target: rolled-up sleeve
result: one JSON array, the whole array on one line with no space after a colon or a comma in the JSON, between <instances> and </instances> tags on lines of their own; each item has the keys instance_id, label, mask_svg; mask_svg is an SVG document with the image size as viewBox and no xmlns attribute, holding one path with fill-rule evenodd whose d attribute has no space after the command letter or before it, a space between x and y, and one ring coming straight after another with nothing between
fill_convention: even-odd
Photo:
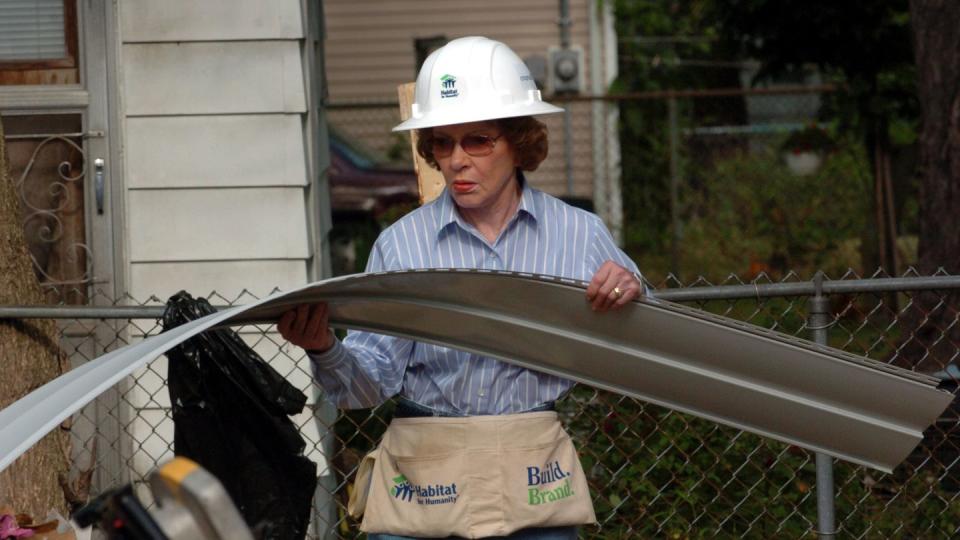
<instances>
[{"instance_id":1,"label":"rolled-up sleeve","mask_svg":"<svg viewBox=\"0 0 960 540\"><path fill-rule=\"evenodd\" d=\"M342 408L364 408L376 406L399 392L402 387L404 374L415 345L412 340L362 331L350 331L343 341L335 340L333 348L321 353L308 352L312 365L314 376L328 400ZM385 240L382 235L372 248L366 271L375 272L390 270L390 253L384 249Z\"/></svg>"}]
</instances>

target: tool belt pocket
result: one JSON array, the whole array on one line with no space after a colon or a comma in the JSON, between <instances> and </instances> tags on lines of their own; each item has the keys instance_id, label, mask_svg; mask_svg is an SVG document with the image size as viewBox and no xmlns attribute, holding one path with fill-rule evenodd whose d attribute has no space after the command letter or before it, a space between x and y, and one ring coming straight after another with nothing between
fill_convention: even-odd
<instances>
[{"instance_id":1,"label":"tool belt pocket","mask_svg":"<svg viewBox=\"0 0 960 540\"><path fill-rule=\"evenodd\" d=\"M347 508L348 515L355 519L359 519L364 513L367 503L370 488L373 477L373 470L376 464L379 454L379 447L364 456L359 466L355 477L353 490L349 494L349 498Z\"/></svg>"},{"instance_id":2,"label":"tool belt pocket","mask_svg":"<svg viewBox=\"0 0 960 540\"><path fill-rule=\"evenodd\" d=\"M464 480L465 453L461 451L442 455L417 457L395 456L379 447L370 468L370 478L361 530L368 532L380 532L408 536L447 536L451 534L465 536L468 530L467 501L464 495L466 487Z\"/></svg>"},{"instance_id":3,"label":"tool belt pocket","mask_svg":"<svg viewBox=\"0 0 960 540\"><path fill-rule=\"evenodd\" d=\"M572 441L565 435L555 442L532 447L512 449L510 459L501 460L501 473L505 483L505 519L514 530L533 527L576 525L596 522L594 511L585 476Z\"/></svg>"}]
</instances>

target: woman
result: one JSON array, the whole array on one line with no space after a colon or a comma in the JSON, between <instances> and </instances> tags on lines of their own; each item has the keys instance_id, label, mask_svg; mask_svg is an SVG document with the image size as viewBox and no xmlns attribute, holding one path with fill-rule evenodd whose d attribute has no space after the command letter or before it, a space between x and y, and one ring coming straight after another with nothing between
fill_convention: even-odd
<instances>
[{"instance_id":1,"label":"woman","mask_svg":"<svg viewBox=\"0 0 960 540\"><path fill-rule=\"evenodd\" d=\"M596 521L577 455L552 409L553 403L573 385L570 381L465 352L367 332L351 332L341 344L328 329L326 304L300 307L284 315L278 326L282 336L310 353L316 377L330 399L345 408L372 407L397 394L397 414L379 447L361 464L353 507L367 506L362 527L372 539L423 537L499 537L541 539L576 538L578 525ZM367 272L424 268L483 268L560 276L589 282L585 300L597 314L621 307L644 293L635 265L616 245L597 216L575 208L528 186L522 172L535 170L548 153L546 126L531 116L562 111L542 101L526 66L505 44L473 36L452 41L428 57L418 77L411 118L394 130L417 129L419 154L443 174L447 189L435 200L408 214L382 233L371 250Z\"/></svg>"}]
</instances>

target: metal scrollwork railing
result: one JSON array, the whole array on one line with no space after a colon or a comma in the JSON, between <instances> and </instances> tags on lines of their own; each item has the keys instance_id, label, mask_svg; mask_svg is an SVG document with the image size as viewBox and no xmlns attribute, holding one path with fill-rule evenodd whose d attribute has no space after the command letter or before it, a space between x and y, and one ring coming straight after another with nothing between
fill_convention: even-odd
<instances>
[{"instance_id":1,"label":"metal scrollwork railing","mask_svg":"<svg viewBox=\"0 0 960 540\"><path fill-rule=\"evenodd\" d=\"M92 253L83 233L83 195L82 182L86 174L86 158L84 148L71 138L84 135L69 133L63 134L23 135L8 136L7 139L42 139L34 149L16 183L16 189L21 201L23 212L22 223L28 235L28 242L56 249L61 257L61 271L51 273L51 269L46 260L38 259L37 249L29 249L33 266L44 287L79 286L89 284L92 280ZM41 150L55 142L62 143L78 153L80 161L79 172L72 174L74 167L70 160L61 161L56 168L57 178L48 180L50 184L30 187L30 179L37 163ZM68 230L74 226L64 222L63 214L74 208L81 208L78 220L79 230Z\"/></svg>"}]
</instances>

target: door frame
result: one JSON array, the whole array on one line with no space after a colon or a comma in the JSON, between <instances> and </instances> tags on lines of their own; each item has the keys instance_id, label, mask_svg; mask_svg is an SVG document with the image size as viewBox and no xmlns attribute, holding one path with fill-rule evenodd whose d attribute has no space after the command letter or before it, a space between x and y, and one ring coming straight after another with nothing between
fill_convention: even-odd
<instances>
[{"instance_id":1,"label":"door frame","mask_svg":"<svg viewBox=\"0 0 960 540\"><path fill-rule=\"evenodd\" d=\"M85 244L89 250L90 286L91 304L105 303L107 298L97 299L97 289L112 300L120 297L124 291L122 220L124 207L120 126L117 98L118 78L119 29L116 19L115 0L76 0L79 84L57 85L0 85L0 109L5 116L66 113L80 115L82 119L82 142L85 175L84 184ZM97 213L93 164L99 158L105 161L103 213Z\"/></svg>"}]
</instances>

